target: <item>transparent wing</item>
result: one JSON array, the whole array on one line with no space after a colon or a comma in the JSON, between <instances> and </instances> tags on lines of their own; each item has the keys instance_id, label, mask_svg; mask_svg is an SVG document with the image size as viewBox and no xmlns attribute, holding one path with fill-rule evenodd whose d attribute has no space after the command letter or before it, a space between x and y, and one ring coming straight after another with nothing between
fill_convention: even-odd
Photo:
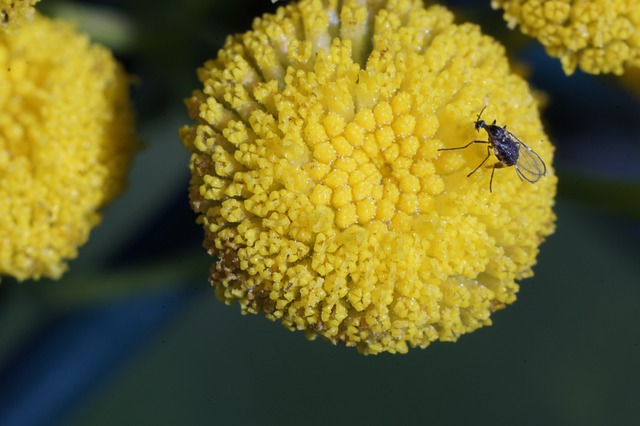
<instances>
[{"instance_id":1,"label":"transparent wing","mask_svg":"<svg viewBox=\"0 0 640 426\"><path fill-rule=\"evenodd\" d=\"M537 182L540 178L546 174L546 166L540 156L523 143L518 140L516 142L519 148L519 154L515 166L516 170L520 177L532 183Z\"/></svg>"}]
</instances>

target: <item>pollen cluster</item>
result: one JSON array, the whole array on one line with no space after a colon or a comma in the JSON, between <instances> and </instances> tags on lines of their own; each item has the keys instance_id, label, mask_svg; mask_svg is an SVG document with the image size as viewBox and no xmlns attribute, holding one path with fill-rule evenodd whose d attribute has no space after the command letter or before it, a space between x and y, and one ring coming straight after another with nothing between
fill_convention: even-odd
<instances>
[{"instance_id":1,"label":"pollen cluster","mask_svg":"<svg viewBox=\"0 0 640 426\"><path fill-rule=\"evenodd\" d=\"M66 269L66 260L76 257L78 247L87 240L90 229L100 221L99 209L121 192L132 156L138 150L138 141L134 131L132 112L128 97L128 78L107 49L90 44L86 37L76 33L70 25L36 16L32 22L24 25L16 33L0 35L0 235L0 275L10 275L18 279L59 278Z\"/></svg>"},{"instance_id":2,"label":"pollen cluster","mask_svg":"<svg viewBox=\"0 0 640 426\"><path fill-rule=\"evenodd\" d=\"M522 32L538 39L543 45L550 56L558 57L566 74L572 74L578 66L584 72L594 74L607 73L622 74L627 66L640 66L640 0L555 0L551 1L533 0L492 0L492 7L504 9L504 16L511 28L519 25Z\"/></svg>"},{"instance_id":3,"label":"pollen cluster","mask_svg":"<svg viewBox=\"0 0 640 426\"><path fill-rule=\"evenodd\" d=\"M181 128L181 138L191 155L191 204L205 231L205 246L214 259L209 278L219 297L227 303L238 302L243 313L264 313L269 319L281 321L287 328L356 347L365 354L407 352L409 347L425 347L435 340L454 341L461 335L491 323L491 313L515 300L519 280L531 276L540 243L554 230L552 206L557 182L551 167L553 150L538 119L536 103L525 82L510 70L502 47L471 24L454 25L452 13L437 5L425 9L420 0L372 1L303 0L254 21L252 31L230 37L215 59L207 62L198 72L203 86L186 103L195 124ZM512 169L499 170L489 193L489 173L466 174L486 156L486 147L443 153L438 148L459 146L478 138L473 122L477 113L486 105L485 117L497 117L531 145L549 166L549 174L535 185L520 180Z\"/></svg>"}]
</instances>

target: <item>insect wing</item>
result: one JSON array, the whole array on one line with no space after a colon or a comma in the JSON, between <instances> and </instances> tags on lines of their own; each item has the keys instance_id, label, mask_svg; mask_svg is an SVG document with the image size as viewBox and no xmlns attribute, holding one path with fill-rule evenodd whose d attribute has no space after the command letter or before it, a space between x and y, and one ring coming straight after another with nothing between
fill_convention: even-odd
<instances>
[{"instance_id":1,"label":"insect wing","mask_svg":"<svg viewBox=\"0 0 640 426\"><path fill-rule=\"evenodd\" d=\"M540 156L523 143L516 139L516 143L519 148L519 155L515 167L518 174L524 179L532 183L537 182L540 178L546 174L546 166Z\"/></svg>"}]
</instances>

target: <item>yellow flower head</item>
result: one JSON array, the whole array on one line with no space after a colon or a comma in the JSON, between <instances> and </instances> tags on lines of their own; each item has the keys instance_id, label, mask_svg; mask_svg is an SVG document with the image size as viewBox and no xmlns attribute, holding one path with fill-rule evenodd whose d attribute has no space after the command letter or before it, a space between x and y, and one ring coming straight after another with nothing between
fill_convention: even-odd
<instances>
[{"instance_id":1,"label":"yellow flower head","mask_svg":"<svg viewBox=\"0 0 640 426\"><path fill-rule=\"evenodd\" d=\"M11 275L20 280L44 277L59 278L66 268L65 261L77 256L77 248L87 240L90 229L100 221L98 210L122 191L128 167L138 144L134 131L132 111L128 98L128 78L109 52L103 47L90 44L87 38L74 32L70 25L36 16L32 22L11 35L0 35L0 235L0 275Z\"/></svg>"},{"instance_id":2,"label":"yellow flower head","mask_svg":"<svg viewBox=\"0 0 640 426\"><path fill-rule=\"evenodd\" d=\"M505 18L512 29L519 24L522 32L537 38L545 47L548 55L560 58L565 74L572 74L577 66L585 72L594 74L607 73L622 74L627 66L640 66L640 0L635 0L492 0L492 7L503 8Z\"/></svg>"},{"instance_id":3,"label":"yellow flower head","mask_svg":"<svg viewBox=\"0 0 640 426\"><path fill-rule=\"evenodd\" d=\"M186 102L196 125L181 129L182 140L191 153L191 202L205 231L205 245L215 259L210 278L224 302L238 301L244 313L264 312L271 320L279 319L286 327L359 348L363 353L406 352L409 346L425 347L434 340L454 341L462 334L491 323L490 313L516 300L517 281L530 276L540 243L554 230L552 208L556 182L551 166L553 149L542 129L534 99L526 83L510 70L502 47L471 24L454 25L452 13L436 5L425 9L420 0L360 1L303 0L254 21L252 31L228 38L224 48L198 72L204 87ZM467 179L466 175L486 157L486 145L477 144L459 151L438 151L487 137L474 129L475 117L485 105L484 120L497 119L540 155L549 167L547 175L534 185L518 178L513 168L497 170L489 193L490 170L482 169Z\"/></svg>"},{"instance_id":4,"label":"yellow flower head","mask_svg":"<svg viewBox=\"0 0 640 426\"><path fill-rule=\"evenodd\" d=\"M20 26L24 23L32 19L35 12L34 5L41 0L0 0L0 32L8 29L12 29Z\"/></svg>"}]
</instances>

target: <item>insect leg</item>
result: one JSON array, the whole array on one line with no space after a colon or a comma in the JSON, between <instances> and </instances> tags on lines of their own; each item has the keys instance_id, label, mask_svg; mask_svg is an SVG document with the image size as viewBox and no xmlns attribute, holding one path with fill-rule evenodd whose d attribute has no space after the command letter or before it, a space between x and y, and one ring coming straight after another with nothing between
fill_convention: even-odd
<instances>
[{"instance_id":1,"label":"insect leg","mask_svg":"<svg viewBox=\"0 0 640 426\"><path fill-rule=\"evenodd\" d=\"M488 141L484 141L474 140L464 146L451 148L444 148L438 149L438 151L451 150L455 150L464 149L475 143L489 144L489 142Z\"/></svg>"},{"instance_id":2,"label":"insect leg","mask_svg":"<svg viewBox=\"0 0 640 426\"><path fill-rule=\"evenodd\" d=\"M495 169L496 169L496 165L494 163L494 166L493 166L491 175L490 180L490 193L492 193L492 183L494 175Z\"/></svg>"},{"instance_id":3,"label":"insect leg","mask_svg":"<svg viewBox=\"0 0 640 426\"><path fill-rule=\"evenodd\" d=\"M489 158L491 154L491 146L487 146L487 155L483 161L471 172L466 176L468 177L475 173ZM473 142L477 142L479 141L475 141Z\"/></svg>"}]
</instances>

